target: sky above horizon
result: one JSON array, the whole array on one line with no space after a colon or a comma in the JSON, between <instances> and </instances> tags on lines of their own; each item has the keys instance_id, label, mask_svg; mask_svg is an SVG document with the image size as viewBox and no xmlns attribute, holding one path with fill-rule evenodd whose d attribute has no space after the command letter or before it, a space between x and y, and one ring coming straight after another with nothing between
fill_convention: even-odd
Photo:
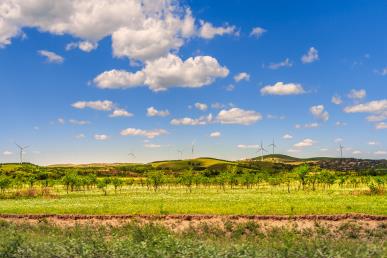
<instances>
[{"instance_id":1,"label":"sky above horizon","mask_svg":"<svg viewBox=\"0 0 387 258\"><path fill-rule=\"evenodd\" d=\"M221 1L187 0L183 1L143 0L77 0L61 1L39 0L2 0L0 4L0 162L18 162L19 154L15 142L21 145L29 145L24 154L24 161L40 164L108 162L138 162L206 156L233 160L258 156L261 142L269 154L273 151L270 145L274 139L276 147L274 152L299 157L326 156L339 157L339 144L344 146L343 157L386 159L387 155L387 70L386 1L302 1Z\"/></svg>"}]
</instances>

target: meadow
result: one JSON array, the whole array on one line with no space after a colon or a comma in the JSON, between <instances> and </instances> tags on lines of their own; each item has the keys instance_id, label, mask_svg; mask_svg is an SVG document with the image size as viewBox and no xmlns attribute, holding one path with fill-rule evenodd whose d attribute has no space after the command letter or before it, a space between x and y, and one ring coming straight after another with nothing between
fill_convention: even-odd
<instances>
[{"instance_id":1,"label":"meadow","mask_svg":"<svg viewBox=\"0 0 387 258\"><path fill-rule=\"evenodd\" d=\"M360 213L382 215L387 215L387 198L383 195L368 195L366 188L348 189L342 189L333 186L330 190L298 191L287 192L286 188L280 187L275 188L262 186L258 188L248 189L239 187L225 190L214 187L205 187L193 188L190 193L185 187L162 187L156 191L140 186L127 188L123 188L116 192L113 187L108 187L106 195L98 189L86 191L76 191L67 193L61 186L51 191L50 196L41 196L33 198L13 198L0 200L0 213L37 214L156 214L231 214L288 215Z\"/></svg>"}]
</instances>

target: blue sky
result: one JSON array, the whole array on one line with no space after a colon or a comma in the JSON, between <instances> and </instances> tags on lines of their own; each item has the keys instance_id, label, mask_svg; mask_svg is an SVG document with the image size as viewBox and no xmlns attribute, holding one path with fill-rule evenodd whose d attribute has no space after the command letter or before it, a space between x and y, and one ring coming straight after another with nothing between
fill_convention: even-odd
<instances>
[{"instance_id":1,"label":"blue sky","mask_svg":"<svg viewBox=\"0 0 387 258\"><path fill-rule=\"evenodd\" d=\"M275 152L299 157L320 156L339 156L338 145L344 145L344 157L387 158L387 39L385 35L387 3L383 1L313 1L272 1L265 3L258 1L165 1L111 0L89 1L73 0L64 2L7 0L0 7L0 91L1 97L0 162L18 161L18 151L14 143L31 146L25 152L25 160L40 164L67 163L147 161L178 158L178 150L183 151L183 157L211 156L233 160L257 155L257 146L262 140L266 150L274 137L277 147ZM194 154L190 153L192 141L195 146ZM136 157L130 157L127 153L135 153Z\"/></svg>"}]
</instances>

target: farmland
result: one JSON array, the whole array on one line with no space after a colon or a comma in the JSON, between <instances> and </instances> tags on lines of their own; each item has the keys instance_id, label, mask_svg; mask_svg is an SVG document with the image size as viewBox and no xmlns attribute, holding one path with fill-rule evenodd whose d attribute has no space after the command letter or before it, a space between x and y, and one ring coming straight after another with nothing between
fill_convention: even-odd
<instances>
[{"instance_id":1,"label":"farmland","mask_svg":"<svg viewBox=\"0 0 387 258\"><path fill-rule=\"evenodd\" d=\"M209 257L218 256L295 257L303 256L382 257L386 254L385 237L387 206L385 187L386 181L385 161L318 159L301 160L282 155L273 157L269 155L263 160L229 161L207 158L161 161L144 164L102 164L39 166L31 164L3 164L0 168L0 228L0 253L13 257L19 252L34 257L72 256L93 257L99 256L152 257L168 256L190 257L194 256ZM8 232L14 232L14 238L7 237ZM225 241L229 242L228 246L221 245Z\"/></svg>"}]
</instances>

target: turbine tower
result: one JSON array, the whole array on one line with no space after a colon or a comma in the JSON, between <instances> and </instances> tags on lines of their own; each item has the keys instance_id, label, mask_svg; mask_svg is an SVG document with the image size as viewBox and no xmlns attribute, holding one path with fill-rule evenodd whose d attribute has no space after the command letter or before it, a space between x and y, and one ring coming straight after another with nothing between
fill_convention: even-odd
<instances>
[{"instance_id":1,"label":"turbine tower","mask_svg":"<svg viewBox=\"0 0 387 258\"><path fill-rule=\"evenodd\" d=\"M257 152L261 152L261 161L263 161L263 154L264 150L266 153L267 151L263 146L262 140L260 144L260 145L257 151Z\"/></svg>"},{"instance_id":2,"label":"turbine tower","mask_svg":"<svg viewBox=\"0 0 387 258\"><path fill-rule=\"evenodd\" d=\"M20 164L24 163L23 162L23 153L25 149L31 147L29 146L22 146L16 143L15 144L19 149L20 160Z\"/></svg>"},{"instance_id":3,"label":"turbine tower","mask_svg":"<svg viewBox=\"0 0 387 258\"><path fill-rule=\"evenodd\" d=\"M183 151L181 150L177 150L178 154L178 159L182 160L183 155Z\"/></svg>"},{"instance_id":4,"label":"turbine tower","mask_svg":"<svg viewBox=\"0 0 387 258\"><path fill-rule=\"evenodd\" d=\"M343 147L340 143L339 147L340 151L340 157L342 160L343 156L343 152L344 146Z\"/></svg>"},{"instance_id":5,"label":"turbine tower","mask_svg":"<svg viewBox=\"0 0 387 258\"><path fill-rule=\"evenodd\" d=\"M274 156L275 150L275 149L277 146L275 144L274 139L273 137L273 141L272 144L268 145L268 147L272 147L272 153Z\"/></svg>"},{"instance_id":6,"label":"turbine tower","mask_svg":"<svg viewBox=\"0 0 387 258\"><path fill-rule=\"evenodd\" d=\"M196 140L192 141L191 147L191 151L192 157L193 159L195 145L195 141Z\"/></svg>"}]
</instances>

